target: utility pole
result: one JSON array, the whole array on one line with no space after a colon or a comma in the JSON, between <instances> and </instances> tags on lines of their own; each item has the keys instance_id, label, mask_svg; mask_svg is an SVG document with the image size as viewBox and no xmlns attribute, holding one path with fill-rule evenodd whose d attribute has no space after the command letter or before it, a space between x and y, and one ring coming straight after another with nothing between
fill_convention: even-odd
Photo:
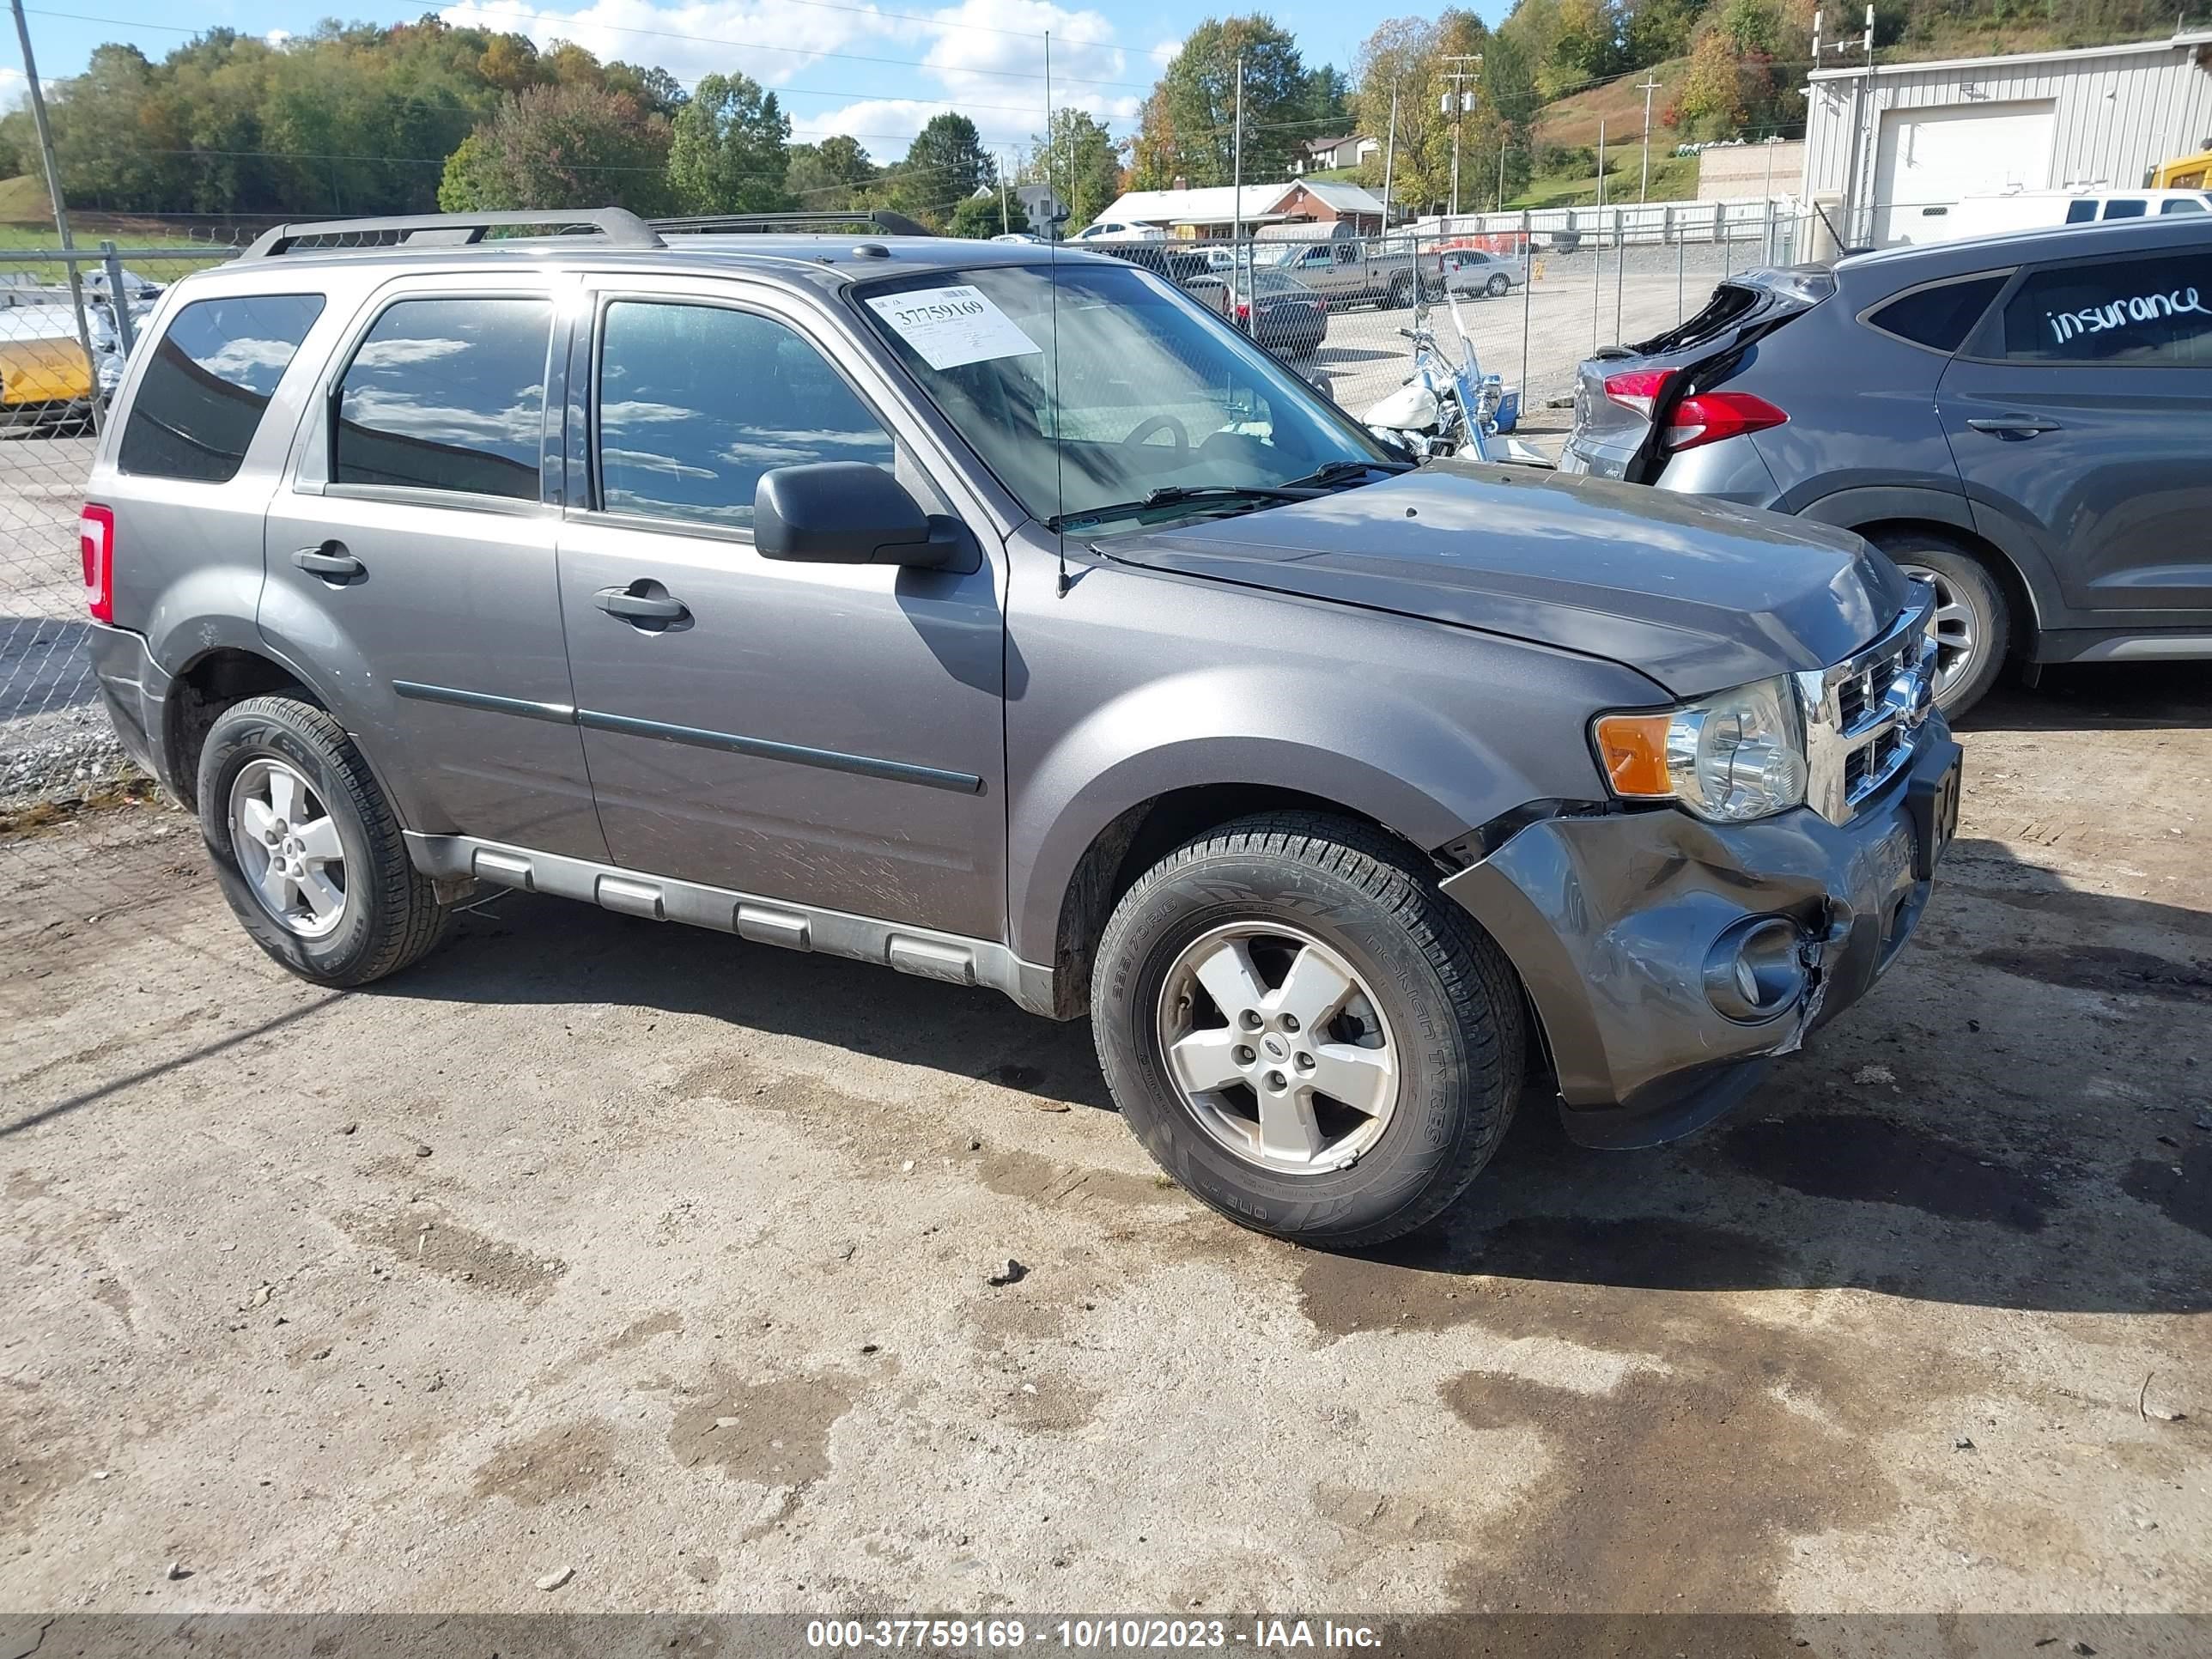
<instances>
[{"instance_id":1,"label":"utility pole","mask_svg":"<svg viewBox=\"0 0 2212 1659\"><path fill-rule=\"evenodd\" d=\"M1395 138L1398 109L1398 91L1394 84L1392 94L1386 144L1386 160L1382 200L1382 231L1387 234L1390 226L1390 204L1393 171L1395 158Z\"/></svg>"},{"instance_id":2,"label":"utility pole","mask_svg":"<svg viewBox=\"0 0 2212 1659\"><path fill-rule=\"evenodd\" d=\"M10 0L53 218L60 242L64 252L75 249L59 170L22 0ZM73 258L65 263L79 343L85 354L88 374L96 388L97 376L79 266ZM91 401L96 427L106 424L95 395ZM109 296L117 307L127 307L127 297L118 292ZM118 322L118 336L124 325Z\"/></svg>"},{"instance_id":3,"label":"utility pole","mask_svg":"<svg viewBox=\"0 0 2212 1659\"><path fill-rule=\"evenodd\" d=\"M1005 149L1005 159L1000 168L999 191L1002 223L1002 234L1010 234L1010 222L1007 201L1006 174L1012 165L1012 149L1011 145Z\"/></svg>"},{"instance_id":4,"label":"utility pole","mask_svg":"<svg viewBox=\"0 0 2212 1659\"><path fill-rule=\"evenodd\" d=\"M1442 108L1452 116L1452 143L1449 193L1449 215L1457 217L1460 204L1459 183L1461 141L1463 114L1475 95L1464 90L1463 82L1478 80L1483 57L1480 54L1460 54L1443 57L1438 62L1449 67L1443 72L1451 88L1443 97Z\"/></svg>"},{"instance_id":5,"label":"utility pole","mask_svg":"<svg viewBox=\"0 0 2212 1659\"><path fill-rule=\"evenodd\" d=\"M1643 137L1642 173L1639 189L1639 206L1648 199L1650 149L1653 95L1660 84L1653 72L1639 88L1644 93L1644 108Z\"/></svg>"},{"instance_id":6,"label":"utility pole","mask_svg":"<svg viewBox=\"0 0 2212 1659\"><path fill-rule=\"evenodd\" d=\"M1235 64L1236 77L1232 154L1232 278L1241 275L1245 261L1243 244L1242 192L1243 94L1243 54L1237 54ZM1241 285L1248 289L1247 301L1251 303L1249 283L1241 284L1233 280L1231 286L1232 301Z\"/></svg>"},{"instance_id":7,"label":"utility pole","mask_svg":"<svg viewBox=\"0 0 2212 1659\"><path fill-rule=\"evenodd\" d=\"M1500 136L1498 182L1497 199L1497 211L1503 212L1503 195L1505 176L1506 145L1504 130L1501 125Z\"/></svg>"}]
</instances>

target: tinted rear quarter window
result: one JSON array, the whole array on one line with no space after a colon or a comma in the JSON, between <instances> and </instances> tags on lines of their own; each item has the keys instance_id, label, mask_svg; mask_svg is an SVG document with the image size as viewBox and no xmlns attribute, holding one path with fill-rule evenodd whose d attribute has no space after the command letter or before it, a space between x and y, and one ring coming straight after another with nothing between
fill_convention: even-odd
<instances>
[{"instance_id":1,"label":"tinted rear quarter window","mask_svg":"<svg viewBox=\"0 0 2212 1659\"><path fill-rule=\"evenodd\" d=\"M532 501L539 497L544 380L551 313L550 302L538 297L401 300L379 316L343 373L332 446L332 479L336 483L412 488Z\"/></svg>"},{"instance_id":2,"label":"tinted rear quarter window","mask_svg":"<svg viewBox=\"0 0 2212 1659\"><path fill-rule=\"evenodd\" d=\"M125 473L210 483L225 483L235 476L280 380L325 301L320 295L259 295L196 301L180 308L152 352L126 419L118 462Z\"/></svg>"},{"instance_id":3,"label":"tinted rear quarter window","mask_svg":"<svg viewBox=\"0 0 2212 1659\"><path fill-rule=\"evenodd\" d=\"M1995 275L1929 288L1902 295L1870 313L1867 320L1874 327L1911 342L1947 353L1956 351L2008 279L2006 275Z\"/></svg>"},{"instance_id":4,"label":"tinted rear quarter window","mask_svg":"<svg viewBox=\"0 0 2212 1659\"><path fill-rule=\"evenodd\" d=\"M2110 220L2144 216L2146 210L2146 202L2141 198L2115 198L2106 203L2103 215L2104 219Z\"/></svg>"},{"instance_id":5,"label":"tinted rear quarter window","mask_svg":"<svg viewBox=\"0 0 2212 1659\"><path fill-rule=\"evenodd\" d=\"M2094 220L2097 211L2097 203L2093 199L2074 201L2068 207L2065 222L2073 223L2088 222Z\"/></svg>"},{"instance_id":6,"label":"tinted rear quarter window","mask_svg":"<svg viewBox=\"0 0 2212 1659\"><path fill-rule=\"evenodd\" d=\"M2200 368L2212 366L2212 250L2031 270L2002 307L1999 343L2004 357L2011 361L2124 366Z\"/></svg>"}]
</instances>

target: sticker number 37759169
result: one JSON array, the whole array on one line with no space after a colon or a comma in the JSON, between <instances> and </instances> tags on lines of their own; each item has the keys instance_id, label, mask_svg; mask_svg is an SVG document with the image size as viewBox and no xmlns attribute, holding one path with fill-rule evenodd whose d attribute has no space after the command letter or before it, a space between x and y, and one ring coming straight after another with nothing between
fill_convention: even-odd
<instances>
[{"instance_id":1,"label":"sticker number 37759169","mask_svg":"<svg viewBox=\"0 0 2212 1659\"><path fill-rule=\"evenodd\" d=\"M972 363L1036 353L1042 349L975 285L959 284L868 298L866 303L896 334L912 346L933 369L942 370Z\"/></svg>"}]
</instances>

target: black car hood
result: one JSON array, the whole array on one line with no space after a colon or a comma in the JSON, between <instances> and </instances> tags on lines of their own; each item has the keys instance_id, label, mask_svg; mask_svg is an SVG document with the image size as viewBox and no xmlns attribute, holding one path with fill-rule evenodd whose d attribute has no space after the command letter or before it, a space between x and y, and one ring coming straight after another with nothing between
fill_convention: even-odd
<instances>
[{"instance_id":1,"label":"black car hood","mask_svg":"<svg viewBox=\"0 0 2212 1659\"><path fill-rule=\"evenodd\" d=\"M1376 483L1237 516L1114 538L1098 549L1115 561L1431 618L1625 663L1685 698L1773 675L1830 665L1870 640L1893 619L1906 596L1902 577L1854 533L1783 517L1591 478L1445 459Z\"/></svg>"}]
</instances>

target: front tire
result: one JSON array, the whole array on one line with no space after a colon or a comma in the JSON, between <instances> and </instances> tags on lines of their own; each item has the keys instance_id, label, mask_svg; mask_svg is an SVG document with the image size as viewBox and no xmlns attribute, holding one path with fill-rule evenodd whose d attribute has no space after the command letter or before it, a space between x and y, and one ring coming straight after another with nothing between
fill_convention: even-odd
<instances>
[{"instance_id":1,"label":"front tire","mask_svg":"<svg viewBox=\"0 0 2212 1659\"><path fill-rule=\"evenodd\" d=\"M294 698L270 695L243 700L219 714L209 731L198 768L198 796L203 835L224 896L246 930L269 955L301 977L333 987L361 986L411 964L439 943L449 917L429 880L411 867L396 817L352 740L328 712Z\"/></svg>"},{"instance_id":2,"label":"front tire","mask_svg":"<svg viewBox=\"0 0 2212 1659\"><path fill-rule=\"evenodd\" d=\"M1403 309L1412 303L1413 281L1410 276L1401 276L1391 279L1388 288L1387 306L1393 309Z\"/></svg>"},{"instance_id":3,"label":"front tire","mask_svg":"<svg viewBox=\"0 0 2212 1659\"><path fill-rule=\"evenodd\" d=\"M1935 699L1948 718L1957 719L1978 703L1995 682L2009 651L2011 620L2004 588L1985 564L1957 544L1929 532L1905 531L1875 533L1871 538L1907 575L1929 583L1935 588L1936 651Z\"/></svg>"},{"instance_id":4,"label":"front tire","mask_svg":"<svg viewBox=\"0 0 2212 1659\"><path fill-rule=\"evenodd\" d=\"M1490 278L1486 288L1486 295L1493 298L1504 296L1508 291L1510 284L1508 278L1502 274L1496 274Z\"/></svg>"},{"instance_id":5,"label":"front tire","mask_svg":"<svg viewBox=\"0 0 2212 1659\"><path fill-rule=\"evenodd\" d=\"M1378 1243L1425 1224L1457 1199L1492 1157L1510 1121L1524 1061L1520 999L1506 960L1402 845L1374 828L1320 814L1279 811L1243 819L1181 848L1142 877L1118 904L1101 942L1092 987L1093 1032L1109 1089L1133 1129L1161 1167L1200 1200L1248 1228L1318 1246L1350 1249Z\"/></svg>"}]
</instances>

